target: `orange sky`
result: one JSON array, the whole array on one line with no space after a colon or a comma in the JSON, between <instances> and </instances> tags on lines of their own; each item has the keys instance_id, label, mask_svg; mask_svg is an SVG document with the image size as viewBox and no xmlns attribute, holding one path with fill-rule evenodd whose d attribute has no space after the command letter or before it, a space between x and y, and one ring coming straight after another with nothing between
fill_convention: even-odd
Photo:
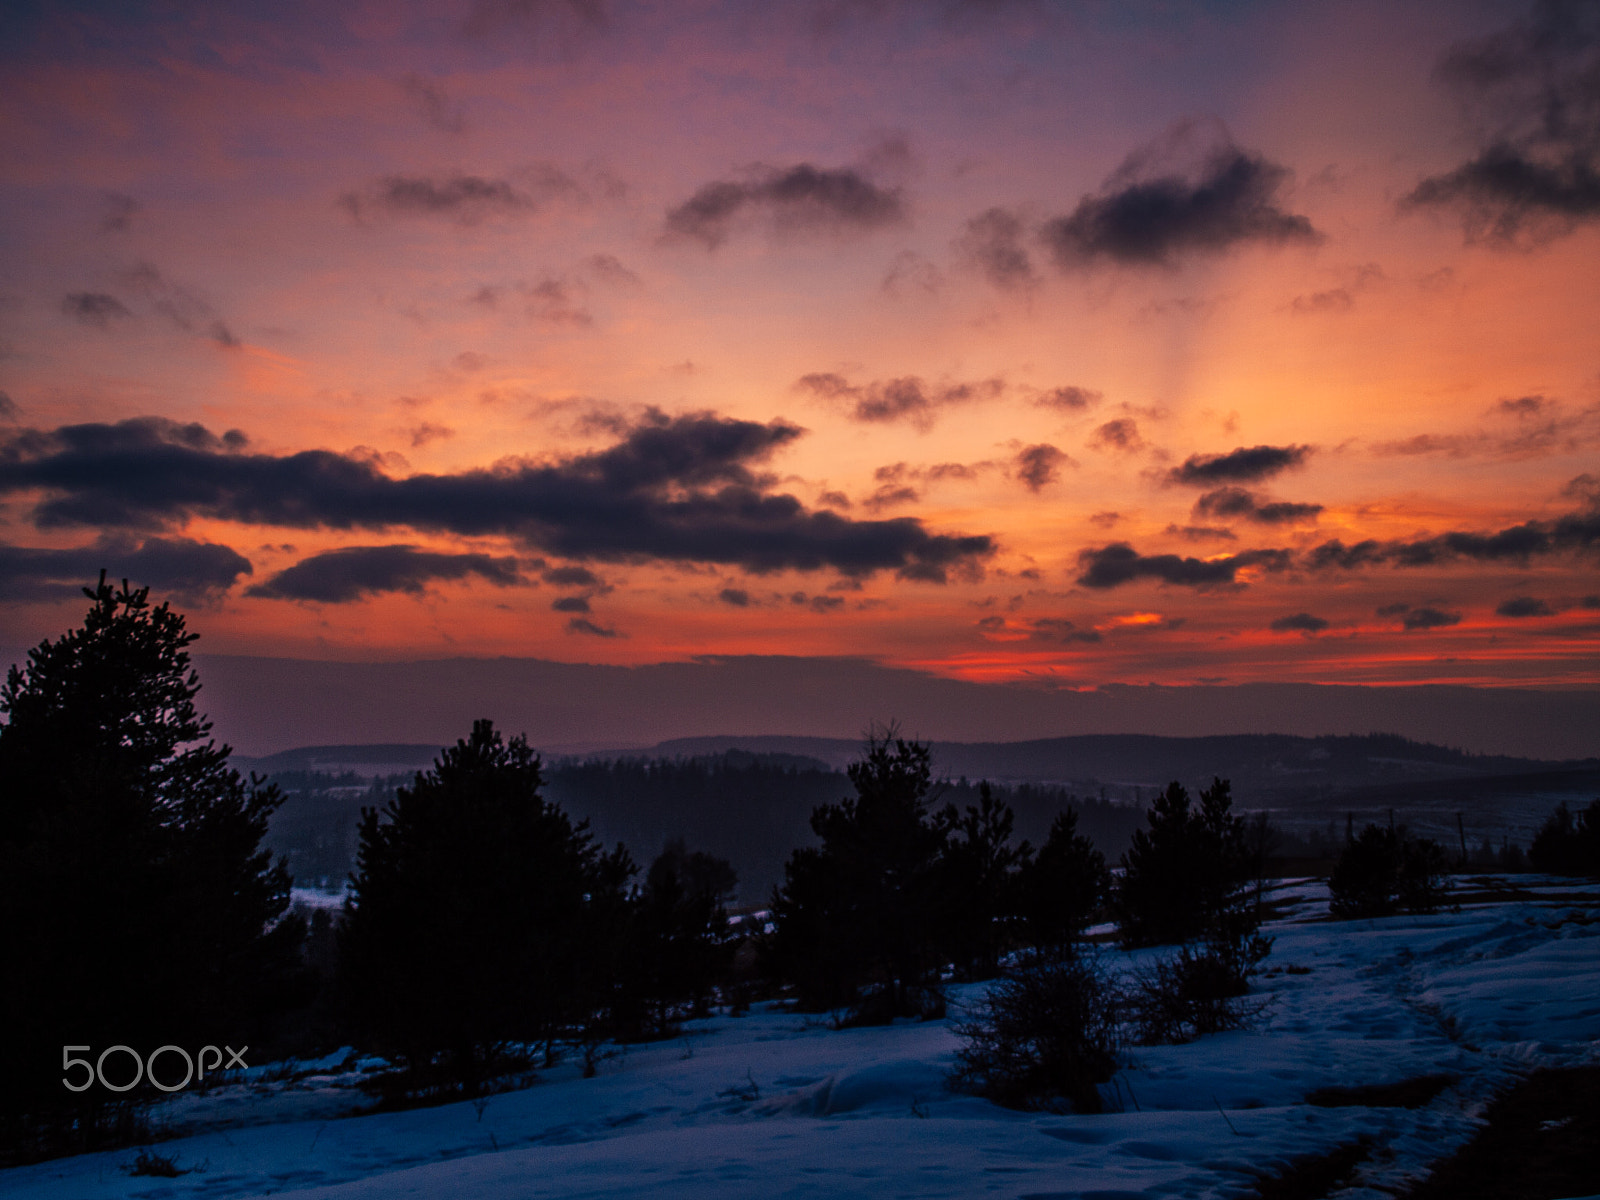
<instances>
[{"instance_id":1,"label":"orange sky","mask_svg":"<svg viewBox=\"0 0 1600 1200\"><path fill-rule=\"evenodd\" d=\"M135 22L91 4L22 20L0 64L0 642L21 647L78 619L82 586L105 565L177 600L210 651L346 659L500 654L621 664L740 654L859 655L984 681L1044 673L1065 682L1443 682L1567 686L1599 683L1600 203L1593 191L1600 135L1593 8L1557 4L1131 5L815 3L790 5L480 2L367 5L338 20L312 5ZM298 473L313 449L365 476L345 491ZM660 474L623 486L605 465L625 458ZM856 549L796 550L826 532ZM766 509L734 520L732 489ZM976 538L929 566L940 538Z\"/></svg>"}]
</instances>

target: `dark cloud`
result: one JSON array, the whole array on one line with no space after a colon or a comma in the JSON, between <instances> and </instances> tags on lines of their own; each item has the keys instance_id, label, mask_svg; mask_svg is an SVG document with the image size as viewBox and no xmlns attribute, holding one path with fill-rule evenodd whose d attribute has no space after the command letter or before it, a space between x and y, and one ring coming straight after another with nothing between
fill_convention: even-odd
<instances>
[{"instance_id":1,"label":"dark cloud","mask_svg":"<svg viewBox=\"0 0 1600 1200\"><path fill-rule=\"evenodd\" d=\"M617 629L603 627L585 618L579 617L573 617L568 621L566 628L569 633L579 634L607 638L617 638L621 636Z\"/></svg>"},{"instance_id":2,"label":"dark cloud","mask_svg":"<svg viewBox=\"0 0 1600 1200\"><path fill-rule=\"evenodd\" d=\"M279 456L244 453L242 434L213 435L202 427L153 418L0 434L0 494L39 493L32 517L37 525L163 528L197 517L292 528L377 530L400 527L459 536L509 536L564 558L610 561L651 560L737 565L752 572L833 569L852 576L891 570L903 578L944 583L951 572L971 575L995 548L991 537L931 534L913 517L855 522L831 511L809 511L794 496L770 491L771 479L753 470L802 431L779 420L766 425L703 413L673 417L651 410L610 447L555 462L505 462L492 469L391 478L371 458L314 450Z\"/></svg>"},{"instance_id":3,"label":"dark cloud","mask_svg":"<svg viewBox=\"0 0 1600 1200\"><path fill-rule=\"evenodd\" d=\"M1402 617L1402 628L1408 631L1434 629L1454 626L1462 621L1462 613L1449 612L1430 605L1406 610Z\"/></svg>"},{"instance_id":4,"label":"dark cloud","mask_svg":"<svg viewBox=\"0 0 1600 1200\"><path fill-rule=\"evenodd\" d=\"M1207 526L1179 526L1171 523L1164 531L1167 535L1179 537L1189 542L1230 541L1237 540L1235 534L1227 528Z\"/></svg>"},{"instance_id":5,"label":"dark cloud","mask_svg":"<svg viewBox=\"0 0 1600 1200\"><path fill-rule=\"evenodd\" d=\"M1223 483L1258 482L1291 468L1302 466L1314 448L1304 445L1277 446L1259 445L1254 447L1241 447L1222 455L1191 455L1180 467L1172 469L1167 476L1170 482L1196 486L1210 486Z\"/></svg>"},{"instance_id":6,"label":"dark cloud","mask_svg":"<svg viewBox=\"0 0 1600 1200\"><path fill-rule=\"evenodd\" d=\"M134 314L115 296L105 293L80 292L67 294L62 303L62 312L84 323L103 329L108 327L113 319L129 318Z\"/></svg>"},{"instance_id":7,"label":"dark cloud","mask_svg":"<svg viewBox=\"0 0 1600 1200\"><path fill-rule=\"evenodd\" d=\"M1441 434L1421 433L1408 438L1374 444L1373 450L1377 455L1410 457L1432 455L1455 458L1482 456L1510 459L1520 459L1576 453L1600 442L1600 404L1571 412L1557 400L1538 395L1499 399L1487 412L1491 417L1509 420L1513 424L1496 428L1475 427L1470 432Z\"/></svg>"},{"instance_id":8,"label":"dark cloud","mask_svg":"<svg viewBox=\"0 0 1600 1200\"><path fill-rule=\"evenodd\" d=\"M1472 109L1480 144L1476 155L1451 171L1425 179L1403 201L1404 206L1450 207L1463 215L1467 239L1506 244L1556 235L1600 217L1600 9L1590 0L1540 0L1527 17L1498 32L1456 45L1440 64L1438 74Z\"/></svg>"},{"instance_id":9,"label":"dark cloud","mask_svg":"<svg viewBox=\"0 0 1600 1200\"><path fill-rule=\"evenodd\" d=\"M982 400L991 400L1003 394L1006 385L999 379L930 385L918 377L912 376L855 385L836 373L813 373L801 377L795 384L796 388L841 405L852 419L866 423L883 423L906 420L921 428L931 427L939 408Z\"/></svg>"},{"instance_id":10,"label":"dark cloud","mask_svg":"<svg viewBox=\"0 0 1600 1200\"><path fill-rule=\"evenodd\" d=\"M126 232L130 227L132 218L142 210L142 206L133 197L117 192L104 193L105 209L100 226L101 232Z\"/></svg>"},{"instance_id":11,"label":"dark cloud","mask_svg":"<svg viewBox=\"0 0 1600 1200\"><path fill-rule=\"evenodd\" d=\"M1060 267L1067 269L1098 263L1167 266L1190 254L1223 252L1248 243L1314 242L1320 238L1306 217L1285 211L1278 199L1290 173L1284 168L1236 147L1223 136L1189 170L1172 170L1167 164L1191 142L1196 126L1182 125L1156 145L1136 152L1105 182L1097 195L1083 197L1071 214L1048 221L1040 234Z\"/></svg>"},{"instance_id":12,"label":"dark cloud","mask_svg":"<svg viewBox=\"0 0 1600 1200\"><path fill-rule=\"evenodd\" d=\"M785 169L753 167L746 182L720 181L701 186L688 200L668 211L665 224L667 238L697 241L712 251L727 239L741 215L753 212L767 215L778 232L841 232L868 231L897 224L905 220L906 212L900 189L880 187L855 168L827 169L804 163Z\"/></svg>"},{"instance_id":13,"label":"dark cloud","mask_svg":"<svg viewBox=\"0 0 1600 1200\"><path fill-rule=\"evenodd\" d=\"M1079 552L1079 565L1082 572L1076 581L1082 586L1099 589L1112 588L1146 578L1155 579L1167 584L1205 589L1235 584L1240 569L1256 567L1275 572L1286 569L1293 563L1289 551L1273 549L1250 550L1218 559L1203 560L1171 554L1141 555L1129 544L1124 542Z\"/></svg>"},{"instance_id":14,"label":"dark cloud","mask_svg":"<svg viewBox=\"0 0 1600 1200\"><path fill-rule=\"evenodd\" d=\"M596 574L587 568L575 565L567 565L559 567L545 569L541 574L541 578L546 582L556 586L600 588L603 583Z\"/></svg>"},{"instance_id":15,"label":"dark cloud","mask_svg":"<svg viewBox=\"0 0 1600 1200\"><path fill-rule=\"evenodd\" d=\"M1290 304L1290 311L1297 315L1306 315L1324 313L1342 313L1350 311L1354 305L1354 300L1349 289L1341 287L1296 297Z\"/></svg>"},{"instance_id":16,"label":"dark cloud","mask_svg":"<svg viewBox=\"0 0 1600 1200\"><path fill-rule=\"evenodd\" d=\"M976 466L952 462L935 463L922 472L922 477L928 480L937 482L945 479L972 480L978 477L980 467L984 467L989 464L981 463Z\"/></svg>"},{"instance_id":17,"label":"dark cloud","mask_svg":"<svg viewBox=\"0 0 1600 1200\"><path fill-rule=\"evenodd\" d=\"M864 507L873 512L877 512L886 508L918 502L920 495L913 487L905 485L890 485L886 484L878 488L862 502Z\"/></svg>"},{"instance_id":18,"label":"dark cloud","mask_svg":"<svg viewBox=\"0 0 1600 1200\"><path fill-rule=\"evenodd\" d=\"M1118 512L1109 510L1102 510L1089 516L1088 520L1097 527L1109 529L1122 519L1122 514Z\"/></svg>"},{"instance_id":19,"label":"dark cloud","mask_svg":"<svg viewBox=\"0 0 1600 1200\"><path fill-rule=\"evenodd\" d=\"M1527 395L1522 397L1502 398L1492 407L1499 413L1519 417L1532 417L1546 412L1550 406L1550 401L1542 395Z\"/></svg>"},{"instance_id":20,"label":"dark cloud","mask_svg":"<svg viewBox=\"0 0 1600 1200\"><path fill-rule=\"evenodd\" d=\"M1099 449L1120 452L1135 452L1143 448L1144 442L1135 420L1131 418L1119 418L1102 424L1095 430L1090 440L1090 444Z\"/></svg>"},{"instance_id":21,"label":"dark cloud","mask_svg":"<svg viewBox=\"0 0 1600 1200\"><path fill-rule=\"evenodd\" d=\"M443 217L464 225L473 225L494 217L518 217L532 214L557 197L581 197L582 189L569 175L554 167L544 163L522 171L516 182L461 173L443 177L390 175L362 190L347 192L338 201L357 222L371 215Z\"/></svg>"},{"instance_id":22,"label":"dark cloud","mask_svg":"<svg viewBox=\"0 0 1600 1200\"><path fill-rule=\"evenodd\" d=\"M1072 411L1083 411L1103 400L1103 392L1076 386L1069 385L1055 388L1040 394L1035 398L1034 403L1040 406Z\"/></svg>"},{"instance_id":23,"label":"dark cloud","mask_svg":"<svg viewBox=\"0 0 1600 1200\"><path fill-rule=\"evenodd\" d=\"M993 207L968 221L956 243L957 254L977 268L994 287L1009 291L1027 290L1038 282L1030 256L1024 244L1024 227L1019 217L1003 208Z\"/></svg>"},{"instance_id":24,"label":"dark cloud","mask_svg":"<svg viewBox=\"0 0 1600 1200\"><path fill-rule=\"evenodd\" d=\"M844 607L845 601L842 597L822 595L812 595L807 605L813 612L824 614L838 611Z\"/></svg>"},{"instance_id":25,"label":"dark cloud","mask_svg":"<svg viewBox=\"0 0 1600 1200\"><path fill-rule=\"evenodd\" d=\"M1264 524L1288 524L1315 519L1324 507L1318 504L1290 502L1265 502L1256 494L1240 487L1224 487L1201 495L1196 502L1193 510L1196 516L1214 519L1245 519Z\"/></svg>"},{"instance_id":26,"label":"dark cloud","mask_svg":"<svg viewBox=\"0 0 1600 1200\"><path fill-rule=\"evenodd\" d=\"M442 88L435 82L416 74L409 74L400 81L400 88L429 125L443 132L460 135L465 129L465 120L459 108L451 105Z\"/></svg>"},{"instance_id":27,"label":"dark cloud","mask_svg":"<svg viewBox=\"0 0 1600 1200\"><path fill-rule=\"evenodd\" d=\"M625 265L615 255L607 253L596 253L588 256L584 261L585 266L600 281L613 286L632 286L640 283L640 277Z\"/></svg>"},{"instance_id":28,"label":"dark cloud","mask_svg":"<svg viewBox=\"0 0 1600 1200\"><path fill-rule=\"evenodd\" d=\"M12 397L4 391L0 391L0 421L14 421L19 413L18 407Z\"/></svg>"},{"instance_id":29,"label":"dark cloud","mask_svg":"<svg viewBox=\"0 0 1600 1200\"><path fill-rule=\"evenodd\" d=\"M1303 556L1302 565L1309 569L1355 569L1369 566L1428 567L1459 561L1527 563L1532 558L1565 552L1590 550L1600 544L1600 505L1549 520L1529 521L1491 533L1454 531L1409 541L1382 541L1370 539L1347 546L1337 538L1317 546Z\"/></svg>"},{"instance_id":30,"label":"dark cloud","mask_svg":"<svg viewBox=\"0 0 1600 1200\"><path fill-rule=\"evenodd\" d=\"M1038 444L1023 448L1015 457L1015 470L1017 478L1031 491L1036 493L1049 484L1058 481L1060 467L1074 465L1070 457L1053 445L1047 444Z\"/></svg>"},{"instance_id":31,"label":"dark cloud","mask_svg":"<svg viewBox=\"0 0 1600 1200\"><path fill-rule=\"evenodd\" d=\"M581 297L588 290L581 281L549 276L536 283L517 282L507 286L483 285L467 301L488 309L500 309L503 301L515 297L527 318L549 324L586 327L593 324L593 316L583 305Z\"/></svg>"},{"instance_id":32,"label":"dark cloud","mask_svg":"<svg viewBox=\"0 0 1600 1200\"><path fill-rule=\"evenodd\" d=\"M551 607L553 611L569 613L589 613L591 609L588 597L579 595L559 598L552 602Z\"/></svg>"},{"instance_id":33,"label":"dark cloud","mask_svg":"<svg viewBox=\"0 0 1600 1200\"><path fill-rule=\"evenodd\" d=\"M155 312L166 318L178 329L206 337L225 349L236 348L241 344L229 327L215 312L211 305L187 288L165 277L157 267L147 262L140 262L121 276L127 285L140 292Z\"/></svg>"},{"instance_id":34,"label":"dark cloud","mask_svg":"<svg viewBox=\"0 0 1600 1200\"><path fill-rule=\"evenodd\" d=\"M1307 634L1314 634L1327 629L1330 624L1327 620L1305 612L1301 612L1273 620L1268 627L1274 632L1301 632Z\"/></svg>"},{"instance_id":35,"label":"dark cloud","mask_svg":"<svg viewBox=\"0 0 1600 1200\"><path fill-rule=\"evenodd\" d=\"M432 552L403 544L347 547L312 556L247 590L247 596L337 604L353 602L371 595L396 592L421 595L429 582L454 581L476 576L500 587L524 583L515 558Z\"/></svg>"},{"instance_id":36,"label":"dark cloud","mask_svg":"<svg viewBox=\"0 0 1600 1200\"><path fill-rule=\"evenodd\" d=\"M749 606L751 602L748 590L729 587L721 590L719 597L723 602L735 607L745 608Z\"/></svg>"},{"instance_id":37,"label":"dark cloud","mask_svg":"<svg viewBox=\"0 0 1600 1200\"><path fill-rule=\"evenodd\" d=\"M231 587L241 575L252 574L252 563L227 546L181 538L151 537L138 542L112 536L80 549L42 549L0 544L0 601L20 601L70 599L81 595L81 588L96 581L102 568L114 579L126 578L136 586L149 586L158 594L203 601Z\"/></svg>"},{"instance_id":38,"label":"dark cloud","mask_svg":"<svg viewBox=\"0 0 1600 1200\"><path fill-rule=\"evenodd\" d=\"M1555 615L1555 610L1546 602L1536 598L1523 596L1509 599L1498 605L1495 611L1497 615L1512 618L1523 618L1542 617Z\"/></svg>"},{"instance_id":39,"label":"dark cloud","mask_svg":"<svg viewBox=\"0 0 1600 1200\"><path fill-rule=\"evenodd\" d=\"M1038 618L1027 623L1029 641L1057 643L1097 643L1103 640L1100 632L1093 629L1080 629L1072 621L1060 618Z\"/></svg>"},{"instance_id":40,"label":"dark cloud","mask_svg":"<svg viewBox=\"0 0 1600 1200\"><path fill-rule=\"evenodd\" d=\"M447 439L455 436L456 431L451 428L429 422L424 422L405 431L410 440L412 448L421 448L436 440Z\"/></svg>"}]
</instances>

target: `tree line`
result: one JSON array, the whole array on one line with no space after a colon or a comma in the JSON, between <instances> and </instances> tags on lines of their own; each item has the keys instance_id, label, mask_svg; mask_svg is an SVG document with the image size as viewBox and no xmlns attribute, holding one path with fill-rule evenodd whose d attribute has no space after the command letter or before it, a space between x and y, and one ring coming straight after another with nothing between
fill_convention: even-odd
<instances>
[{"instance_id":1,"label":"tree line","mask_svg":"<svg viewBox=\"0 0 1600 1200\"><path fill-rule=\"evenodd\" d=\"M1119 997L1144 1037L1177 1041L1237 1022L1249 979L1271 947L1261 933L1264 864L1273 836L1263 820L1240 817L1222 778L1194 797L1175 782L1156 798L1113 870L1067 806L1038 846L1015 836L1015 811L988 784L943 793L924 744L877 730L847 774L853 795L814 807L809 824L817 842L790 852L760 931L745 937L726 911L737 877L725 859L675 842L642 869L621 842L608 847L548 796L545 766L531 746L483 721L386 802L361 811L356 865L342 914L306 922L290 910L290 873L261 846L281 791L233 769L198 708L183 616L101 576L84 626L36 647L0 688L0 959L6 976L0 991L0 1142L11 1162L127 1141L151 1089L64 1091L60 1048L232 1044L301 1051L346 1043L389 1059L382 1100L395 1104L481 1094L575 1053L590 1074L614 1043L672 1036L679 1022L722 1003L735 1013L757 996L780 997L846 1024L944 1015L943 984L1002 976L986 1020L968 1024L963 1070L972 1086L1005 1102L1045 1087L1087 1106L1107 1070L1108 998L1087 933L1100 922L1126 947L1177 946L1150 967L1137 994ZM1372 826L1347 844L1330 884L1336 916L1424 910L1443 901L1447 863L1435 845ZM1533 848L1551 867L1599 872L1600 800L1582 815L1559 810ZM1066 1051L1002 1034L1020 1011L1025 1029L1070 1032Z\"/></svg>"}]
</instances>

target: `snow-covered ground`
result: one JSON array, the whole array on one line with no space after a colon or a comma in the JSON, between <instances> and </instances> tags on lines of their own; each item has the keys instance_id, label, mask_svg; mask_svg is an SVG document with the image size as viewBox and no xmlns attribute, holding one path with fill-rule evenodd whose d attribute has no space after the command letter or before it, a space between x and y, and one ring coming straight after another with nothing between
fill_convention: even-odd
<instances>
[{"instance_id":1,"label":"snow-covered ground","mask_svg":"<svg viewBox=\"0 0 1600 1200\"><path fill-rule=\"evenodd\" d=\"M311 1074L256 1068L249 1082L175 1100L160 1117L173 1130L196 1130L156 1147L193 1172L171 1179L129 1176L134 1150L89 1155L0 1172L0 1193L12 1198L225 1197L295 1192L301 1197L911 1197L1088 1198L1237 1195L1293 1157L1370 1135L1378 1146L1344 1196L1376 1199L1469 1139L1489 1095L1529 1067L1600 1061L1600 886L1521 876L1522 897L1437 915L1335 923L1312 919L1325 912L1325 892L1311 882L1287 889L1288 914L1267 929L1277 941L1256 991L1273 999L1261 1029L1205 1038L1185 1046L1136 1049L1106 1095L1119 1110L1093 1116L1021 1114L948 1091L943 1082L958 1042L947 1021L838 1032L796 1014L763 1010L691 1024L680 1040L626 1050L584 1081L575 1065L552 1068L527 1090L432 1109L342 1118L358 1101L333 1061L300 1065ZM1440 1072L1460 1079L1422 1108L1314 1107L1303 1100L1315 1088L1389 1083ZM981 986L953 990L952 1010L981 993ZM1131 957L1110 950L1107 960L1122 970Z\"/></svg>"}]
</instances>

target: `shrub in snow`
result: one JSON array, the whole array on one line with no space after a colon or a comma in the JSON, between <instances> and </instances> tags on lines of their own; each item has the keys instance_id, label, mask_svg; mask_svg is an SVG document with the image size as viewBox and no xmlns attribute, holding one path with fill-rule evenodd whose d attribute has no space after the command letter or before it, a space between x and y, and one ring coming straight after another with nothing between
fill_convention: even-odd
<instances>
[{"instance_id":1,"label":"shrub in snow","mask_svg":"<svg viewBox=\"0 0 1600 1200\"><path fill-rule=\"evenodd\" d=\"M966 1044L959 1051L951 1085L1014 1109L1088 1113L1102 1110L1097 1084L1109 1081L1116 1070L1119 1039L1117 996L1093 955L1065 953L1034 958L1009 973L987 993L967 1020L955 1028Z\"/></svg>"},{"instance_id":2,"label":"shrub in snow","mask_svg":"<svg viewBox=\"0 0 1600 1200\"><path fill-rule=\"evenodd\" d=\"M1530 848L1529 858L1535 869L1556 874L1600 876L1600 799L1596 799L1582 812L1574 815L1565 802L1561 803L1541 827Z\"/></svg>"},{"instance_id":3,"label":"shrub in snow","mask_svg":"<svg viewBox=\"0 0 1600 1200\"><path fill-rule=\"evenodd\" d=\"M1344 848L1329 880L1331 914L1344 918L1386 916L1401 910L1413 913L1434 912L1442 904L1449 889L1448 864L1443 850L1431 840L1409 838L1404 831L1370 824Z\"/></svg>"},{"instance_id":4,"label":"shrub in snow","mask_svg":"<svg viewBox=\"0 0 1600 1200\"><path fill-rule=\"evenodd\" d=\"M1248 977L1270 948L1270 939L1256 937L1180 947L1177 952L1135 972L1125 1000L1133 1039L1137 1044L1180 1044L1204 1035L1253 1026L1265 1010L1268 999L1248 997Z\"/></svg>"}]
</instances>

